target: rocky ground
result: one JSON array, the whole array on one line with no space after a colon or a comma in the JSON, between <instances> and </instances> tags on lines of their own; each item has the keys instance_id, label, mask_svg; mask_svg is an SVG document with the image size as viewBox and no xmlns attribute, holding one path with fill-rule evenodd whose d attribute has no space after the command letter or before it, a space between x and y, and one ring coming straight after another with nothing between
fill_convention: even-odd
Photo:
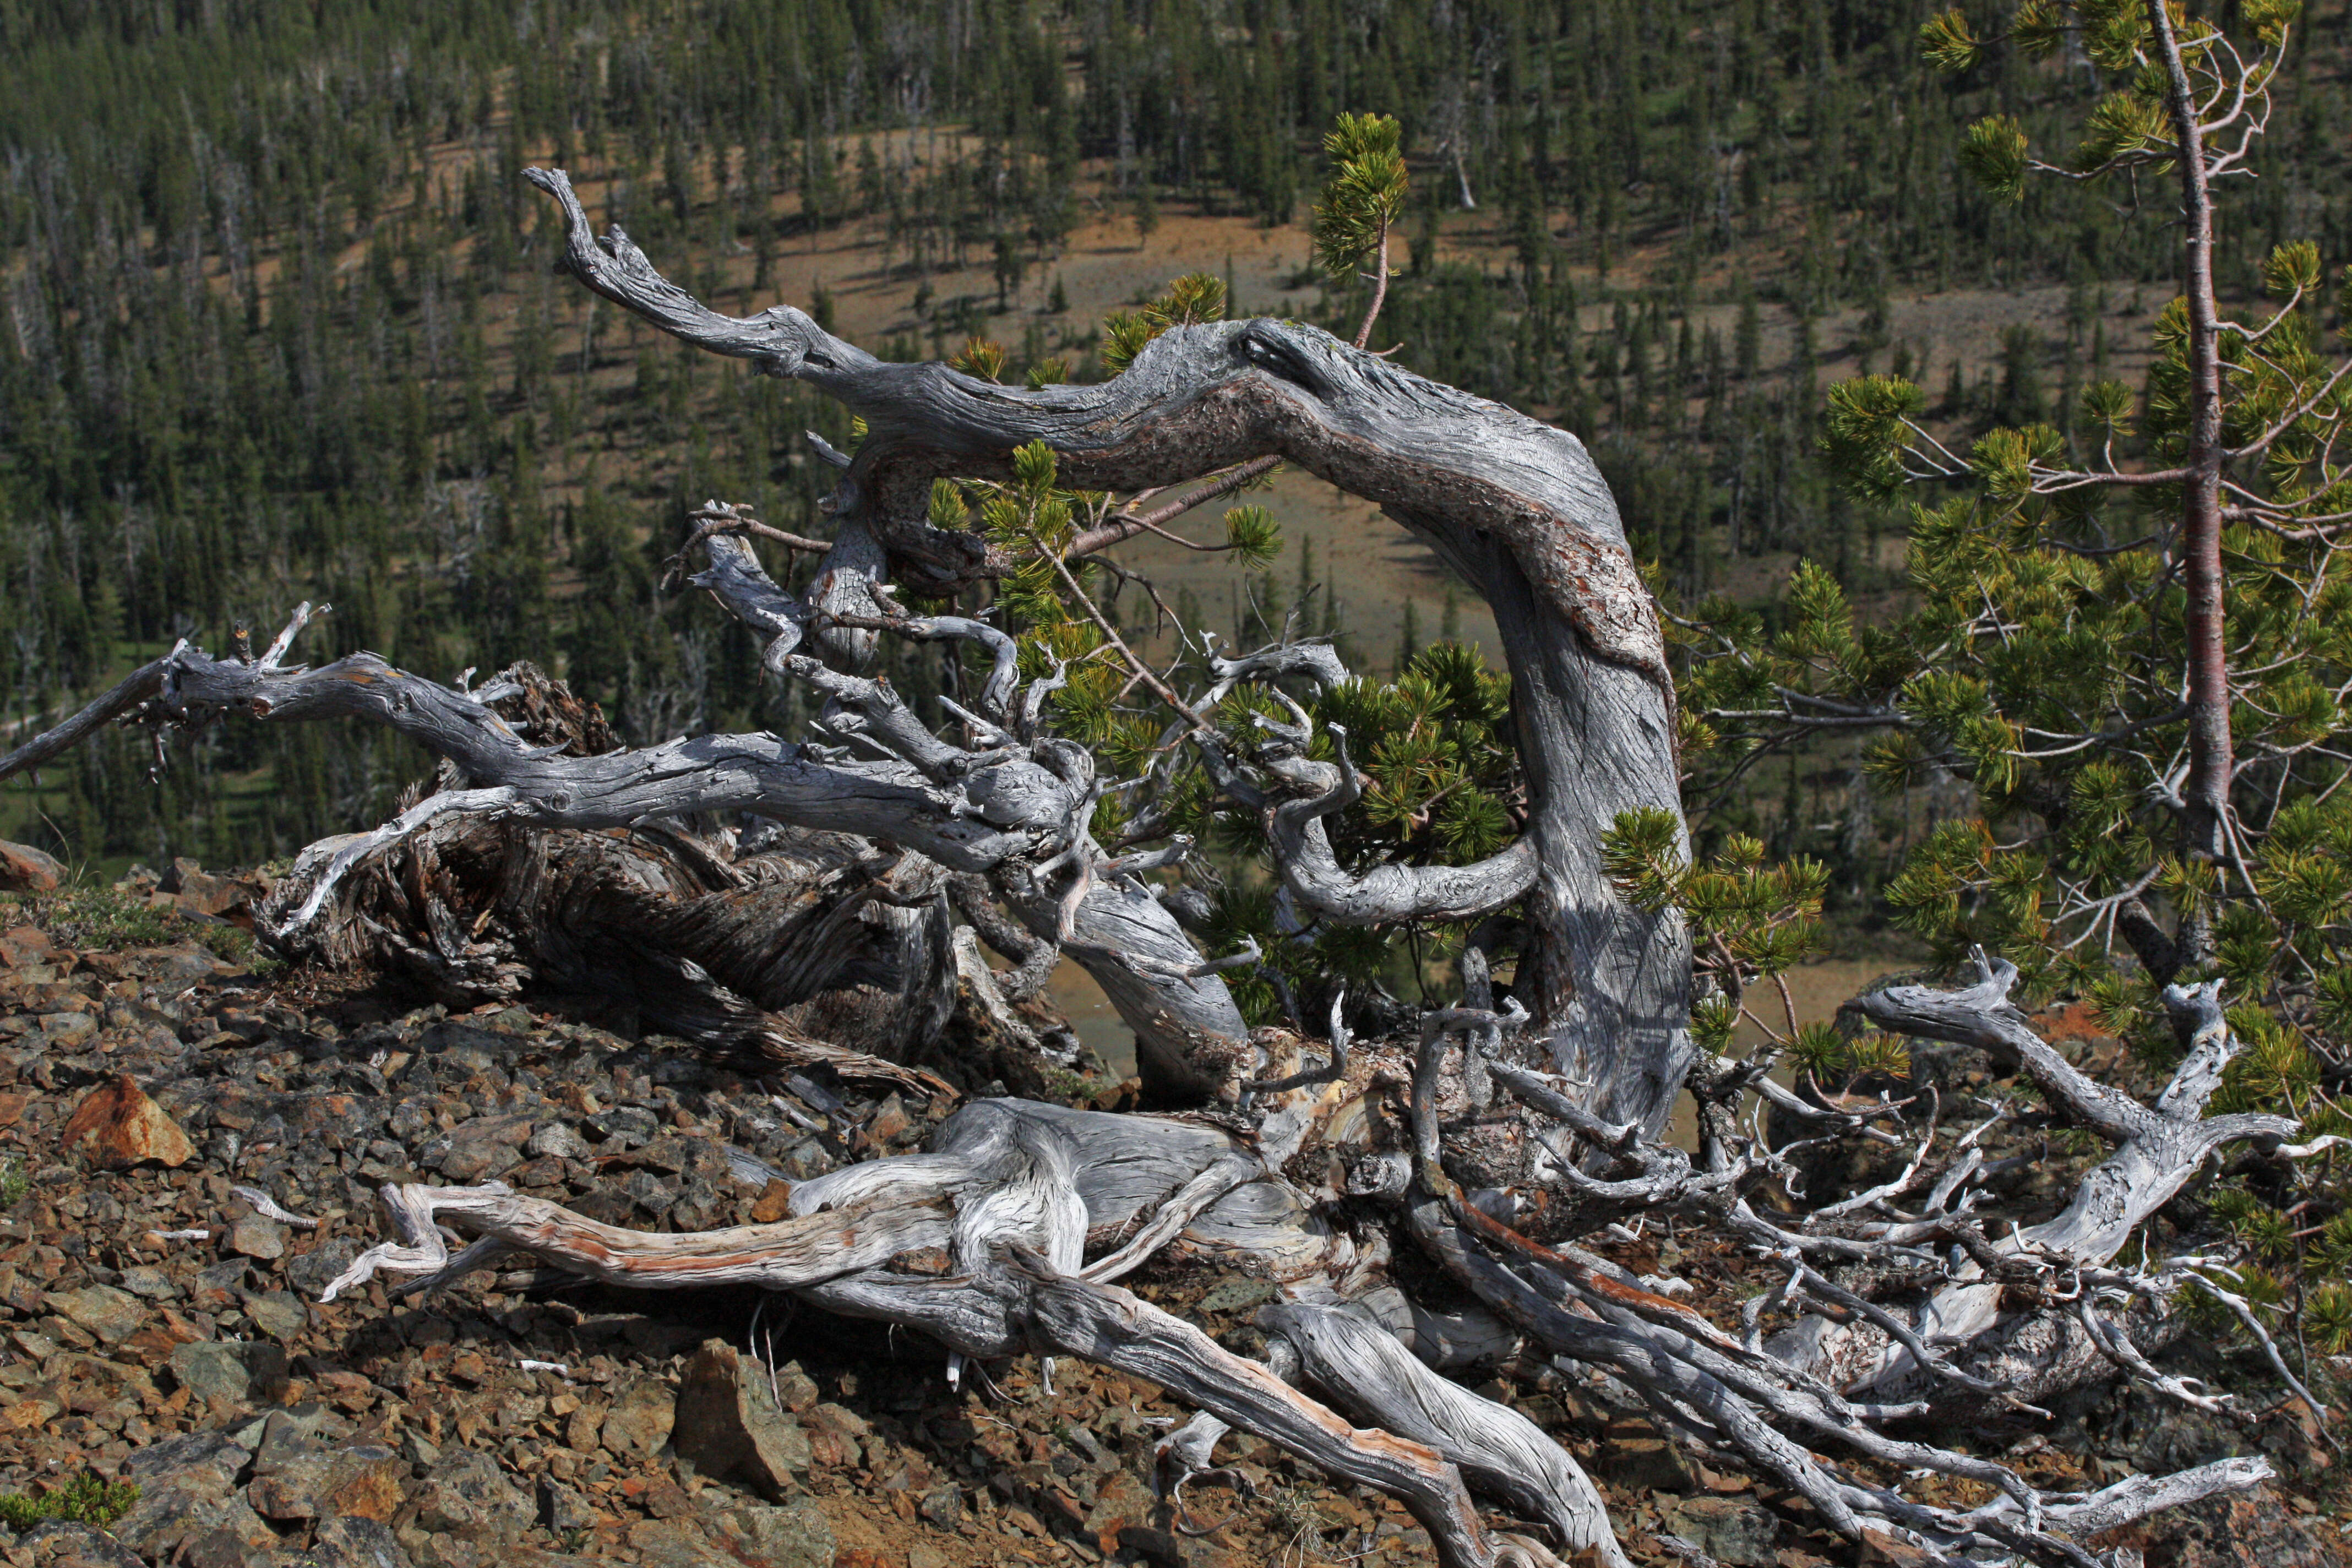
<instances>
[{"instance_id":1,"label":"rocky ground","mask_svg":"<svg viewBox=\"0 0 2352 1568\"><path fill-rule=\"evenodd\" d=\"M915 1148L951 1102L791 1076L758 1081L614 1020L509 1010L460 1017L309 975L257 973L247 936L216 918L247 890L184 865L165 884L0 904L0 1493L35 1501L75 1486L116 1506L0 1533L0 1561L35 1565L361 1568L641 1563L674 1568L959 1568L971 1563L1427 1563L1428 1541L1396 1504L1329 1487L1263 1443L1220 1449L1246 1491L1200 1484L1187 1492L1195 1536L1152 1494L1152 1444L1186 1413L1150 1387L1079 1364L995 1368L993 1391L951 1391L934 1347L865 1323L768 1308L749 1292L630 1293L518 1270L478 1272L436 1300L399 1299L379 1285L323 1306L320 1289L381 1233L374 1190L385 1181L502 1182L616 1224L683 1231L780 1216L786 1185L854 1159ZM2352 1515L2326 1447L2291 1418L2245 1432L2109 1394L2040 1433L1998 1435L2038 1482L2085 1484L2267 1446L2284 1476L2278 1489L2148 1521L2132 1538L2157 1568L2335 1564ZM1726 1563L1785 1568L1857 1561L1853 1547L1812 1528L1801 1501L1705 1463L1611 1405L1606 1391L1543 1371L1491 1386L1555 1433L1601 1480L1637 1558L1674 1562L1668 1534ZM1175 1272L1139 1287L1245 1349L1262 1282ZM1739 1259L1679 1257L1702 1289L1736 1289Z\"/></svg>"}]
</instances>

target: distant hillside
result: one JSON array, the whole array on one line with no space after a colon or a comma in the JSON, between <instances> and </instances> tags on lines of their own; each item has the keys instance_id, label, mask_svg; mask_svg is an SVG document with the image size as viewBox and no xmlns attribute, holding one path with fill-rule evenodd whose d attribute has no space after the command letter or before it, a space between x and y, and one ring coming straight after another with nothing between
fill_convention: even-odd
<instances>
[{"instance_id":1,"label":"distant hillside","mask_svg":"<svg viewBox=\"0 0 2352 1568\"><path fill-rule=\"evenodd\" d=\"M173 638L275 622L302 596L336 603L316 647L368 646L437 677L530 655L557 667L639 738L705 724L773 724L747 637L654 587L685 509L708 495L752 501L784 527L823 532L802 430L845 438L836 409L655 339L550 273L550 219L516 174L529 162L560 163L674 275L730 310L793 299L883 353L930 356L982 333L1006 344L1011 371L1058 355L1089 377L1100 314L1187 268L1230 275L1242 309L1352 319L1305 266L1318 131L1343 107L1398 113L1415 164L1401 280L1381 331L1410 366L1559 420L1592 444L1673 592L1761 595L1801 551L1867 592L1895 585L1901 521L1833 496L1812 451L1821 385L1866 365L1920 376L1956 428L2039 409L2064 425L2074 387L2099 373L2137 379L2147 321L2165 300L2160 194L2038 187L2021 208L1993 209L1956 179L1958 128L1991 107L2042 123L2101 90L2087 67L1989 66L1954 86L1913 60L1922 5L1678 0L1364 6L1323 0L1239 4L700 3L60 4L0 0L0 705L12 733ZM147 751L128 734L0 797L0 830L92 858L253 859L382 813L418 761L383 736L241 727L199 737L205 759L149 785ZM2281 236L2315 237L2331 268L2352 255L2352 5L2316 7L2237 227L2230 276ZM1444 582L1311 485L1286 492L1293 542L1255 605L1316 587L1372 664L1441 627ZM1250 616L1253 598L1171 548L1136 553L1217 621ZM929 665L896 672L920 697Z\"/></svg>"}]
</instances>

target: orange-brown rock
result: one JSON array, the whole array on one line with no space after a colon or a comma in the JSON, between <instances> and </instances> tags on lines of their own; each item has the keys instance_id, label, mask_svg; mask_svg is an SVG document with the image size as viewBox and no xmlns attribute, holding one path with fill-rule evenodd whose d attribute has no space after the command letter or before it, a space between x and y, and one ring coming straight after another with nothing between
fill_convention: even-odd
<instances>
[{"instance_id":1,"label":"orange-brown rock","mask_svg":"<svg viewBox=\"0 0 2352 1568\"><path fill-rule=\"evenodd\" d=\"M0 931L0 968L11 969L48 961L54 950L49 937L37 927L23 925Z\"/></svg>"},{"instance_id":2,"label":"orange-brown rock","mask_svg":"<svg viewBox=\"0 0 2352 1568\"><path fill-rule=\"evenodd\" d=\"M93 1091L78 1108L65 1128L61 1142L65 1152L82 1154L99 1166L119 1168L152 1162L174 1168L193 1158L195 1150L187 1135L127 1073Z\"/></svg>"},{"instance_id":3,"label":"orange-brown rock","mask_svg":"<svg viewBox=\"0 0 2352 1568\"><path fill-rule=\"evenodd\" d=\"M52 892L60 885L66 868L51 856L28 846L0 840L0 891L23 892Z\"/></svg>"}]
</instances>

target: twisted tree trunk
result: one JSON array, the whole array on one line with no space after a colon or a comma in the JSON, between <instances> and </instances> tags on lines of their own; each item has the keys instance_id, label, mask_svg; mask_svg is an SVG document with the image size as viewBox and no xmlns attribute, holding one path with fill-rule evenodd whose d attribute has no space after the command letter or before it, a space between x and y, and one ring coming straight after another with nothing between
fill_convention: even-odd
<instances>
[{"instance_id":1,"label":"twisted tree trunk","mask_svg":"<svg viewBox=\"0 0 2352 1568\"><path fill-rule=\"evenodd\" d=\"M600 243L562 173L528 173L563 205L569 268L591 289L688 342L814 385L864 417L868 430L828 506L840 529L810 608L871 616L887 611L874 593L887 573L921 594L944 594L1006 568L978 535L934 529L927 518L935 477L1004 477L1014 447L1041 439L1055 452L1066 482L1095 489L1148 489L1273 455L1370 501L1427 542L1488 601L1501 633L1533 804L1526 840L1479 868L1381 868L1379 887L1338 888L1286 857L1281 868L1295 897L1324 919L1361 923L1499 909L1525 896L1529 935L1517 987L1546 1027L1552 1061L1584 1083L1601 1114L1659 1129L1687 1065L1688 942L1678 913L1639 913L1618 900L1600 865L1600 839L1621 812L1644 806L1680 814L1671 678L1654 606L1628 552L1612 498L1580 441L1566 432L1409 373L1309 326L1264 320L1178 327L1152 342L1121 376L1098 385L1008 389L938 364L888 364L836 338L788 305L741 320L711 312L664 279L617 229ZM1139 1059L1168 1089L1201 1090L1225 1077L1241 1021L1212 976L1175 992L1128 960L1181 934L1130 900L1088 897L1071 954L1099 980L1138 1037ZM871 658L872 637L834 629L817 638L826 662L854 672ZM797 630L774 619L778 637L798 647Z\"/></svg>"}]
</instances>

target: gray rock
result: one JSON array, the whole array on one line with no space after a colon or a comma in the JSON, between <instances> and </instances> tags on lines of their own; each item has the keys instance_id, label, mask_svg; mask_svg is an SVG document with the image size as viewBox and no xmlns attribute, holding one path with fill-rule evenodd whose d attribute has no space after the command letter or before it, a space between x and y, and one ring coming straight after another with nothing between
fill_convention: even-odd
<instances>
[{"instance_id":1,"label":"gray rock","mask_svg":"<svg viewBox=\"0 0 2352 1568\"><path fill-rule=\"evenodd\" d=\"M329 1240L287 1262L283 1270L288 1282L304 1300L315 1300L334 1279L357 1257L364 1244L357 1237L339 1237Z\"/></svg>"},{"instance_id":2,"label":"gray rock","mask_svg":"<svg viewBox=\"0 0 2352 1568\"><path fill-rule=\"evenodd\" d=\"M30 1560L52 1568L145 1568L137 1554L105 1532L87 1523L49 1519L37 1523L14 1539L16 1550L31 1553Z\"/></svg>"},{"instance_id":3,"label":"gray rock","mask_svg":"<svg viewBox=\"0 0 2352 1568\"><path fill-rule=\"evenodd\" d=\"M965 1509L961 1490L951 1483L942 1482L923 1494L918 1505L918 1511L926 1521L943 1531L953 1531L961 1523Z\"/></svg>"},{"instance_id":4,"label":"gray rock","mask_svg":"<svg viewBox=\"0 0 2352 1568\"><path fill-rule=\"evenodd\" d=\"M792 1490L794 1473L804 1473L812 1463L811 1447L795 1419L777 1407L764 1367L741 1354L728 1342L712 1338L688 1363L676 1401L671 1442L678 1457L709 1478L739 1481L774 1500Z\"/></svg>"},{"instance_id":5,"label":"gray rock","mask_svg":"<svg viewBox=\"0 0 2352 1568\"><path fill-rule=\"evenodd\" d=\"M543 1475L538 1485L538 1516L540 1524L560 1537L593 1528L599 1516L597 1511L577 1489Z\"/></svg>"},{"instance_id":6,"label":"gray rock","mask_svg":"<svg viewBox=\"0 0 2352 1568\"><path fill-rule=\"evenodd\" d=\"M542 1158L583 1159L589 1153L589 1144L577 1130L565 1122L550 1122L537 1129L532 1134L526 1147L531 1156Z\"/></svg>"},{"instance_id":7,"label":"gray rock","mask_svg":"<svg viewBox=\"0 0 2352 1568\"><path fill-rule=\"evenodd\" d=\"M309 1309L300 1299L289 1292L278 1291L247 1296L245 1305L247 1315L260 1331L278 1341L291 1341L309 1326Z\"/></svg>"},{"instance_id":8,"label":"gray rock","mask_svg":"<svg viewBox=\"0 0 2352 1568\"><path fill-rule=\"evenodd\" d=\"M1741 1568L1762 1568L1776 1562L1780 1528L1778 1519L1756 1502L1743 1498L1696 1496L1681 1500L1664 1510L1661 1522L1668 1531L1688 1541L1719 1561Z\"/></svg>"},{"instance_id":9,"label":"gray rock","mask_svg":"<svg viewBox=\"0 0 2352 1568\"><path fill-rule=\"evenodd\" d=\"M247 1258L268 1260L284 1257L287 1244L287 1229L282 1224L253 1214L249 1214L235 1221L228 1242L233 1250Z\"/></svg>"},{"instance_id":10,"label":"gray rock","mask_svg":"<svg viewBox=\"0 0 2352 1568\"><path fill-rule=\"evenodd\" d=\"M227 1490L253 1457L252 1449L234 1443L218 1432L205 1431L174 1436L132 1451L122 1464L123 1478L148 1489L159 1489L183 1474L197 1476L198 1484L210 1484L222 1492Z\"/></svg>"},{"instance_id":11,"label":"gray rock","mask_svg":"<svg viewBox=\"0 0 2352 1568\"><path fill-rule=\"evenodd\" d=\"M45 1303L54 1311L84 1329L106 1344L114 1344L135 1331L145 1319L147 1310L135 1295L102 1284L75 1290L46 1293Z\"/></svg>"},{"instance_id":12,"label":"gray rock","mask_svg":"<svg viewBox=\"0 0 2352 1568\"><path fill-rule=\"evenodd\" d=\"M418 1489L416 1523L426 1531L488 1531L494 1533L530 1526L535 1510L488 1455L469 1449L448 1450Z\"/></svg>"},{"instance_id":13,"label":"gray rock","mask_svg":"<svg viewBox=\"0 0 2352 1568\"><path fill-rule=\"evenodd\" d=\"M813 1504L802 1503L790 1506L753 1506L739 1510L752 1559L770 1568L832 1568L837 1551L835 1537L824 1515Z\"/></svg>"},{"instance_id":14,"label":"gray rock","mask_svg":"<svg viewBox=\"0 0 2352 1568\"><path fill-rule=\"evenodd\" d=\"M523 1162L523 1147L532 1135L531 1119L522 1116L478 1117L429 1141L417 1152L419 1167L436 1169L454 1182L470 1184L490 1179Z\"/></svg>"},{"instance_id":15,"label":"gray rock","mask_svg":"<svg viewBox=\"0 0 2352 1568\"><path fill-rule=\"evenodd\" d=\"M319 1527L313 1545L303 1561L308 1568L413 1568L412 1560L386 1524L370 1518L341 1517L328 1520Z\"/></svg>"},{"instance_id":16,"label":"gray rock","mask_svg":"<svg viewBox=\"0 0 2352 1568\"><path fill-rule=\"evenodd\" d=\"M179 1346L171 1356L171 1370L182 1387L187 1388L194 1399L207 1400L217 1397L241 1404L266 1397L287 1383L289 1368L285 1352L274 1343L223 1342L198 1342Z\"/></svg>"},{"instance_id":17,"label":"gray rock","mask_svg":"<svg viewBox=\"0 0 2352 1568\"><path fill-rule=\"evenodd\" d=\"M587 1131L607 1146L606 1152L636 1148L650 1143L658 1130L658 1123L651 1110L633 1106L619 1106L607 1109L587 1118L584 1123Z\"/></svg>"},{"instance_id":18,"label":"gray rock","mask_svg":"<svg viewBox=\"0 0 2352 1568\"><path fill-rule=\"evenodd\" d=\"M135 1295L150 1300L168 1300L180 1296L180 1290L161 1269L143 1266L135 1266L122 1270L121 1287Z\"/></svg>"}]
</instances>

